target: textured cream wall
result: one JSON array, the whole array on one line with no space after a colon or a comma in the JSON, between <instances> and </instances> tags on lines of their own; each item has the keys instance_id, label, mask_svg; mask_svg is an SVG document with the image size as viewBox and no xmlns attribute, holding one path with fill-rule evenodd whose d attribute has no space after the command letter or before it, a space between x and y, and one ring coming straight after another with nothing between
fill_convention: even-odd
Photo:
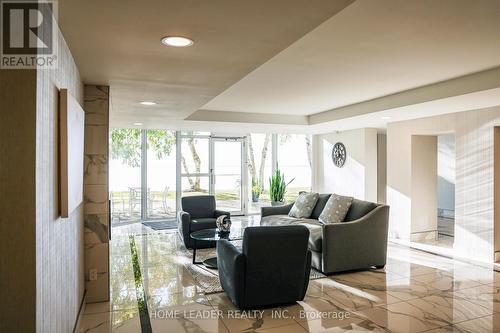
<instances>
[{"instance_id":1,"label":"textured cream wall","mask_svg":"<svg viewBox=\"0 0 500 333\"><path fill-rule=\"evenodd\" d=\"M58 88L67 88L72 95L83 105L83 88L78 71L71 54L61 34L58 38L59 42L58 67L53 70L37 70L37 79L36 94L37 98L36 111L36 295L36 332L72 332L84 293L84 284L83 221L83 204L73 211L70 217L66 219L59 218L58 209Z\"/></svg>"},{"instance_id":2,"label":"textured cream wall","mask_svg":"<svg viewBox=\"0 0 500 333\"><path fill-rule=\"evenodd\" d=\"M387 137L385 133L378 133L377 136L377 174L378 179L377 188L377 201L380 203L386 203L386 196L387 174Z\"/></svg>"},{"instance_id":3,"label":"textured cream wall","mask_svg":"<svg viewBox=\"0 0 500 333\"><path fill-rule=\"evenodd\" d=\"M494 158L494 222L494 252L495 250L494 261L496 262L500 262L500 127L495 125L494 130Z\"/></svg>"},{"instance_id":4,"label":"textured cream wall","mask_svg":"<svg viewBox=\"0 0 500 333\"><path fill-rule=\"evenodd\" d=\"M412 205L412 209L411 213L412 219L411 232L419 237L429 233L435 237L437 229L437 136L431 135L413 135L411 138L411 167L412 187L411 191Z\"/></svg>"},{"instance_id":5,"label":"textured cream wall","mask_svg":"<svg viewBox=\"0 0 500 333\"><path fill-rule=\"evenodd\" d=\"M377 131L374 129L360 129L335 133L316 135L313 136L313 190L322 193L336 193L376 202L377 200ZM345 165L341 168L336 167L333 163L331 156L332 147L335 143L340 141L346 146L347 154L347 159Z\"/></svg>"},{"instance_id":6,"label":"textured cream wall","mask_svg":"<svg viewBox=\"0 0 500 333\"><path fill-rule=\"evenodd\" d=\"M493 224L493 128L500 120L500 107L463 112L409 121L390 123L387 129L387 197L388 203L391 207L390 222L390 237L409 239L412 228L412 222L411 213L412 209L411 140L412 135L435 135L447 133L455 133L456 143L456 192L455 237L454 248L456 255L491 262L493 258L493 237L494 231Z\"/></svg>"},{"instance_id":7,"label":"textured cream wall","mask_svg":"<svg viewBox=\"0 0 500 333\"><path fill-rule=\"evenodd\" d=\"M364 154L365 176L365 200L373 202L378 202L378 162L377 158L378 154L378 143L377 130L373 128L366 128L364 131Z\"/></svg>"}]
</instances>

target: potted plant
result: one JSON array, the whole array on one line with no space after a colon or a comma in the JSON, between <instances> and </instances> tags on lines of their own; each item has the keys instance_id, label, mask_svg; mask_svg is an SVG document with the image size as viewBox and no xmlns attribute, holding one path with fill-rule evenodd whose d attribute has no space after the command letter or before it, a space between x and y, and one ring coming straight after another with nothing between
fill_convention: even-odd
<instances>
[{"instance_id":1,"label":"potted plant","mask_svg":"<svg viewBox=\"0 0 500 333\"><path fill-rule=\"evenodd\" d=\"M270 185L269 192L272 206L278 206L284 204L284 198L287 186L294 180L294 178L287 183L284 176L278 168L275 172L270 179Z\"/></svg>"},{"instance_id":2,"label":"potted plant","mask_svg":"<svg viewBox=\"0 0 500 333\"><path fill-rule=\"evenodd\" d=\"M257 179L254 177L252 177L252 202L258 202L263 189L262 188L259 183Z\"/></svg>"}]
</instances>

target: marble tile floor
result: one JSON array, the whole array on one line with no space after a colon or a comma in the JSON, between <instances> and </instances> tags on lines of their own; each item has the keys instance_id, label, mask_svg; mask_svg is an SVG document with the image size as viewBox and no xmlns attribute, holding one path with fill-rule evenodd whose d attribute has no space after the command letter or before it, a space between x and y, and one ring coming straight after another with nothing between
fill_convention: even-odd
<instances>
[{"instance_id":1,"label":"marble tile floor","mask_svg":"<svg viewBox=\"0 0 500 333\"><path fill-rule=\"evenodd\" d=\"M486 268L438 256L390 243L388 250L388 261L385 269L353 272L332 275L327 278L311 281L305 300L294 305L257 312L238 312L224 293L203 294L183 264L191 259L181 247L180 241L175 232L154 232L139 224L113 229L113 237L110 243L110 277L111 293L110 302L87 304L80 327L80 332L187 332L191 333L208 332L363 332L500 332L500 274ZM138 292L132 259L130 236L134 239L144 294ZM258 223L258 217L241 218L236 224L249 225ZM145 320L142 303L146 305L149 320Z\"/></svg>"}]
</instances>

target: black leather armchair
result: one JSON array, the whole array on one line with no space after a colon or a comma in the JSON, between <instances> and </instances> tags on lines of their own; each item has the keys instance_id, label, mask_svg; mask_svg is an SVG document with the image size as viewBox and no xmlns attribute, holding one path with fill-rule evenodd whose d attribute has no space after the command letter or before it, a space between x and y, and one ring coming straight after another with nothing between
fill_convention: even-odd
<instances>
[{"instance_id":1,"label":"black leather armchair","mask_svg":"<svg viewBox=\"0 0 500 333\"><path fill-rule=\"evenodd\" d=\"M308 249L309 230L303 226L283 226L249 227L245 229L241 251L225 239L217 242L217 250L219 277L223 289L234 304L240 309L252 309L270 307L293 303L304 299L308 287L311 264L311 253Z\"/></svg>"},{"instance_id":2,"label":"black leather armchair","mask_svg":"<svg viewBox=\"0 0 500 333\"><path fill-rule=\"evenodd\" d=\"M216 207L215 197L211 195L203 195L201 196L195 196L183 197L181 200L182 209L178 214L178 232L186 247L190 249L193 247L194 242L189 235L193 232L205 229L216 228L216 218L224 214L230 217L230 213L225 211L217 210ZM197 248L215 247L215 242L197 241Z\"/></svg>"}]
</instances>

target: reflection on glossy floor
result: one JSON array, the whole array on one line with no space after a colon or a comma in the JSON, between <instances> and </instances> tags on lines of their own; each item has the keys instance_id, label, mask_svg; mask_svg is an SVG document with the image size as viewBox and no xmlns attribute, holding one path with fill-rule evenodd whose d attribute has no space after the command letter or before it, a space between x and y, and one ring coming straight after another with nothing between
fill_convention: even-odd
<instances>
[{"instance_id":1,"label":"reflection on glossy floor","mask_svg":"<svg viewBox=\"0 0 500 333\"><path fill-rule=\"evenodd\" d=\"M393 244L389 244L387 265L385 269L339 274L310 282L305 300L294 305L277 309L270 309L260 313L238 313L223 293L203 295L183 263L190 260L179 245L180 241L175 233L155 233L139 224L113 230L113 239L110 244L111 286L111 303L88 304L81 325L81 332L142 332L131 257L129 233L134 234L152 331L161 332L347 332L375 331L382 332L500 332L500 274L486 268L440 257ZM245 224L258 224L258 216L238 222ZM248 318L235 318L239 315Z\"/></svg>"}]
</instances>

